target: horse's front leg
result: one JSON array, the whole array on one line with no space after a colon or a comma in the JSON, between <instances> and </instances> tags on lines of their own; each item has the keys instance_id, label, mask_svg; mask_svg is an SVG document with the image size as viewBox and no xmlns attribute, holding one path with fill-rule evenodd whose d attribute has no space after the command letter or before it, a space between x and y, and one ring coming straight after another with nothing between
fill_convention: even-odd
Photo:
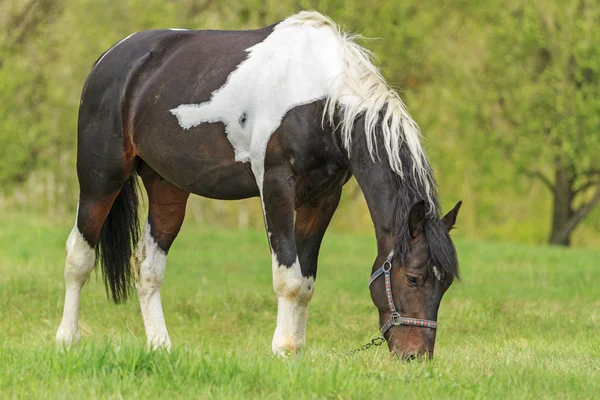
<instances>
[{"instance_id":1,"label":"horse's front leg","mask_svg":"<svg viewBox=\"0 0 600 400\"><path fill-rule=\"evenodd\" d=\"M339 201L339 193L315 208L302 207L298 209L296 232L294 236L294 219L295 189L294 180L289 170L283 167L265 171L262 197L265 215L265 222L271 248L272 260L273 286L278 299L278 309L277 324L272 343L272 350L277 355L283 356L296 352L305 345L305 335L308 312L308 305L314 290L318 251L324 232Z\"/></svg>"},{"instance_id":2,"label":"horse's front leg","mask_svg":"<svg viewBox=\"0 0 600 400\"><path fill-rule=\"evenodd\" d=\"M295 326L294 327L295 337L301 348L305 343L305 335L308 313L308 303L313 292L315 283L318 264L318 257L321 244L323 238L326 230L337 207L341 196L342 188L335 188L333 192L322 195L319 199L314 199L308 204L299 207L296 211L295 236L295 242L301 269L302 276L306 278L308 283L307 292L311 294L305 298L299 297L295 304L297 318L294 319Z\"/></svg>"},{"instance_id":3,"label":"horse's front leg","mask_svg":"<svg viewBox=\"0 0 600 400\"><path fill-rule=\"evenodd\" d=\"M272 343L272 349L275 354L281 356L295 352L304 345L304 333L307 315L307 304L312 296L314 285L314 277L303 276L297 254L294 236L294 215L295 187L294 178L289 168L281 166L266 170L264 174L262 197L266 228L271 250L272 260L273 288L278 298L278 309L277 324Z\"/></svg>"}]
</instances>

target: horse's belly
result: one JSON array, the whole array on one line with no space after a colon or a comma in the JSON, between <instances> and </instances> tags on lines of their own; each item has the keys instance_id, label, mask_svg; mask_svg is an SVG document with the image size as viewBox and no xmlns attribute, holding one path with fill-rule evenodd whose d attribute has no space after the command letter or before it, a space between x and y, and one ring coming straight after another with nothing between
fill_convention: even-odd
<instances>
[{"instance_id":1,"label":"horse's belly","mask_svg":"<svg viewBox=\"0 0 600 400\"><path fill-rule=\"evenodd\" d=\"M249 163L235 162L234 150L225 133L223 123L205 123L187 130L181 129L175 122L173 127L168 124L165 130L148 129L135 135L135 140L138 154L147 164L168 181L185 190L198 195L211 198L227 200L241 199L258 196L259 191Z\"/></svg>"}]
</instances>

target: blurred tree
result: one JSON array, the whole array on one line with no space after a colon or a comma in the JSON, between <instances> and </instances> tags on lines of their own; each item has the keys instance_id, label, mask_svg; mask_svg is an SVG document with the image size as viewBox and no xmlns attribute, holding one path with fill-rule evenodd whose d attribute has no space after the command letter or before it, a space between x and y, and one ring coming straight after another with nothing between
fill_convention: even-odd
<instances>
[{"instance_id":1,"label":"blurred tree","mask_svg":"<svg viewBox=\"0 0 600 400\"><path fill-rule=\"evenodd\" d=\"M597 44L600 33L600 2L585 0L558 2L550 0L515 0L494 11L494 23L489 25L490 36L487 66L481 82L492 90L481 91L488 98L480 104L480 111L488 123L494 141L523 173L542 182L552 194L553 203L551 232L548 241L552 244L568 246L572 232L600 201L600 49Z\"/></svg>"},{"instance_id":2,"label":"blurred tree","mask_svg":"<svg viewBox=\"0 0 600 400\"><path fill-rule=\"evenodd\" d=\"M44 127L40 124L44 110L44 102L48 101L46 76L43 71L43 67L51 55L36 52L32 42L41 35L45 27L50 24L61 12L61 3L57 0L35 0L11 2L4 0L0 0L0 105L0 175L0 184L23 182L28 173L38 165L39 158L48 143L48 137L44 133Z\"/></svg>"},{"instance_id":3,"label":"blurred tree","mask_svg":"<svg viewBox=\"0 0 600 400\"><path fill-rule=\"evenodd\" d=\"M517 168L548 177L544 181L555 187L557 165L567 164L569 154L576 173L570 205L570 224L582 219L593 204L595 177L584 180L582 172L598 167L592 153L597 115L598 55L591 38L599 36L594 23L596 4L586 2L554 5L550 0L539 0L534 4L511 0L506 5L490 0L415 0L368 2L360 0L129 0L0 0L0 209L13 206L32 211L60 212L61 203L74 210L77 187L75 173L76 125L80 91L95 59L115 42L133 32L148 29L171 27L195 29L251 29L273 23L303 9L315 9L333 18L345 30L376 39L360 42L374 52L376 61L391 85L398 88L426 137L427 151L438 178L443 205L454 204L459 199L466 200L457 234L484 237L488 239L539 242L545 240L546 229L540 229L550 213L550 191L545 192L540 179L532 180L514 173ZM189 214L200 222L227 226L262 226L260 201L221 203L195 197L190 203ZM352 181L346 191L334 225L339 229L364 230L371 222L359 190ZM600 220L587 217L573 237L577 244L594 245L600 244ZM551 60L544 69L535 69L543 57L546 48ZM575 132L582 133L577 145ZM600 206L592 214L600 216Z\"/></svg>"}]
</instances>

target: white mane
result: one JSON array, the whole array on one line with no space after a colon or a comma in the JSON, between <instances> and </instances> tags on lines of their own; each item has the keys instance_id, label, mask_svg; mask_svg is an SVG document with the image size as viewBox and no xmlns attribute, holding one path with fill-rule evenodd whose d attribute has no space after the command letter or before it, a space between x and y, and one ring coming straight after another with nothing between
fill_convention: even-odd
<instances>
[{"instance_id":1,"label":"white mane","mask_svg":"<svg viewBox=\"0 0 600 400\"><path fill-rule=\"evenodd\" d=\"M407 145L413 160L413 172L424 187L427 198L431 206L431 210L435 213L434 189L430 183L430 169L421 144L421 135L418 125L410 116L400 96L388 86L380 71L371 62L371 52L356 43L357 36L342 32L337 24L329 18L317 12L303 11L286 19L280 25L330 26L336 33L340 43L343 60L343 71L333 84L332 90L327 99L324 116L333 124L335 112L338 104L342 113L342 119L339 127L344 145L350 154L354 122L361 112L365 112L365 132L368 149L373 160L377 157L376 128L380 118L380 111L387 106L381 125L383 141L391 169L401 177L405 177L399 150L403 144ZM352 101L346 101L350 97Z\"/></svg>"}]
</instances>

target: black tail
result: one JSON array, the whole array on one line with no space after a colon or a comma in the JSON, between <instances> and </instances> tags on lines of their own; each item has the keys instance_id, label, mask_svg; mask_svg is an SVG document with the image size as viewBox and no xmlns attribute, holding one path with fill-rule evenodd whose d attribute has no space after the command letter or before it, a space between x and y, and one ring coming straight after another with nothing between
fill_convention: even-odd
<instances>
[{"instance_id":1,"label":"black tail","mask_svg":"<svg viewBox=\"0 0 600 400\"><path fill-rule=\"evenodd\" d=\"M108 297L112 294L112 299L117 304L126 300L131 290L132 284L131 256L140 235L140 225L138 213L138 187L137 174L133 173L123 186L112 207L104 223L97 249L97 262L101 260L104 281Z\"/></svg>"}]
</instances>

